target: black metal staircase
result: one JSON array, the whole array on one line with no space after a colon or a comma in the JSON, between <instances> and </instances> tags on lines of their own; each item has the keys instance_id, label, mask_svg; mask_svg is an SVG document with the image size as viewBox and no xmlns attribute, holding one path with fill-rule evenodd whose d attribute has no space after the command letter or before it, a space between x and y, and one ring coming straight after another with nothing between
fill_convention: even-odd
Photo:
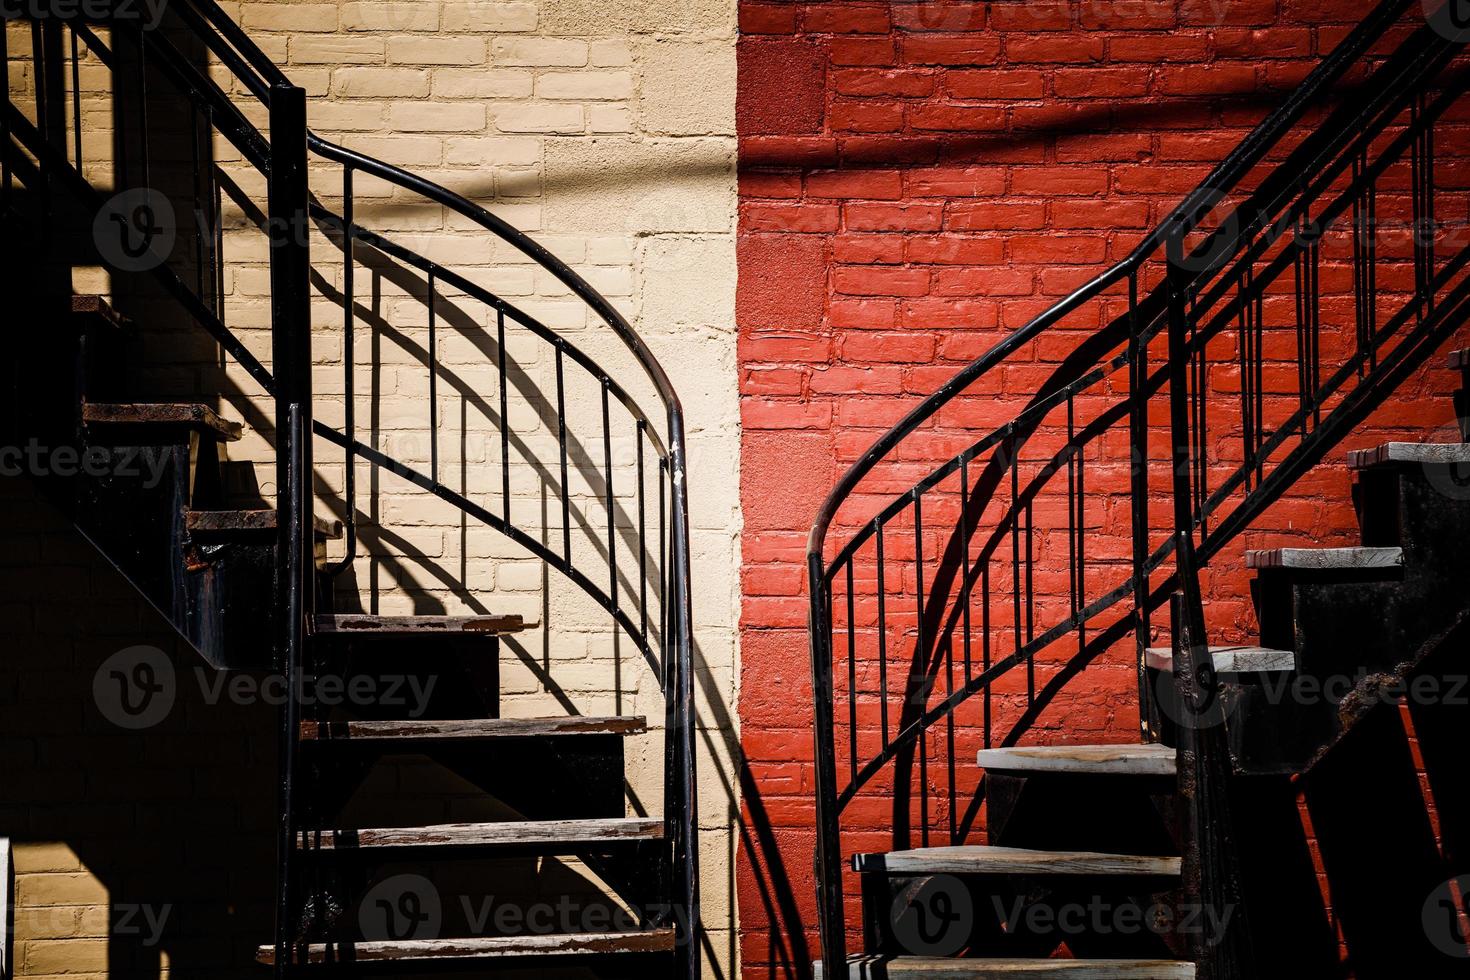
<instances>
[{"instance_id":1,"label":"black metal staircase","mask_svg":"<svg viewBox=\"0 0 1470 980\"><path fill-rule=\"evenodd\" d=\"M31 321L7 373L7 436L147 462L149 466L42 482L44 491L216 669L274 673L289 692L281 716L277 935L258 954L279 975L319 967L454 966L696 977L700 972L687 470L682 409L669 377L625 318L566 264L481 206L407 172L310 133L307 98L212 0L172 2L158 28L121 17L87 20L59 14L6 25L2 59L9 85L0 128L7 280L17 321ZM583 716L569 697L564 716L502 717L498 682L502 639L534 627L515 614L380 616L338 609L333 585L364 549L355 472L362 462L504 536L590 598L663 695L662 718ZM367 868L407 857L430 869L502 854L577 857L603 881L609 900L627 906L627 927L565 932L483 930L453 937L364 936L348 904L361 896ZM360 215L358 188L367 180L522 254L555 279L624 345L641 376L624 382L564 335L479 283L471 271L433 260ZM257 420L275 446L275 500L238 501L225 474L225 447L243 433L208 404L140 391L122 367L137 355L130 319L183 316L275 403L273 417ZM429 465L402 463L358 431L354 339L364 304L355 276L365 266L421 302L427 322ZM502 820L357 827L341 822L355 789L381 756L407 753L432 758L499 801ZM155 262L111 270L144 282L153 295L144 309L121 317L105 299L74 294L72 266L110 264L90 230L126 192L142 193L120 225L165 202L182 214L175 244ZM223 215L237 205L267 240L270 287L270 351L257 350L231 323ZM439 444L441 388L453 385L497 420L498 472L485 486L451 485ZM301 694L316 678L371 679L387 673L431 675L445 681L412 718L387 703L329 709ZM324 294L340 309L346 419L340 430L314 417L313 295ZM627 814L624 742L662 729L663 815ZM339 518L318 519L313 443L320 438L347 464ZM97 71L110 79L112 172L99 176L82 99L97 95ZM450 336L479 350L496 387L475 391L439 361L439 346ZM559 521L519 512L512 484L517 461L538 471ZM258 205L220 167L215 147L224 146L264 181L268 200ZM552 439L547 459L514 427L511 410L529 402ZM530 342L554 369L555 387L542 390L507 347ZM340 249L340 292L313 262L313 236ZM592 430L567 403L592 391ZM647 414L635 390L649 390L661 407ZM573 477L593 486L592 501L577 498ZM625 664L607 664L609 689Z\"/></svg>"},{"instance_id":2,"label":"black metal staircase","mask_svg":"<svg viewBox=\"0 0 1470 980\"><path fill-rule=\"evenodd\" d=\"M1462 195L1436 165L1466 152L1456 126L1467 82L1461 8L1386 0L1130 255L973 362L878 441L841 480L819 514L809 545L822 975L872 978L1129 977L1458 976L1464 960L1433 949L1418 915L1435 886L1465 870L1454 829L1443 828L1444 858L1411 859L1412 823L1384 818L1392 780L1351 751L1398 714L1377 694L1444 665L1464 632L1469 514L1458 480L1470 453L1461 430L1441 445L1395 443L1354 453L1362 547L1249 551L1260 637L1253 645L1210 645L1222 617L1207 615L1231 546L1331 453L1353 446L1354 430L1452 339L1470 316L1470 248L1448 229L1447 208ZM1324 798L1367 844L1385 847L1375 919L1363 912L1373 887L1346 885L1334 896L1351 963L1341 963L1296 808L1302 790ZM1065 352L1012 419L994 426L1002 372L1037 368L1041 337ZM1115 703L1130 711L1136 693L1141 745L1087 744ZM1352 680L1333 694L1307 697L1291 683L1343 676ZM1133 930L1087 917L1095 909L1136 911ZM1029 731L1066 744L1019 746ZM1319 826L1323 852L1343 836ZM1359 799L1343 789L1360 765ZM1200 928L1179 928L1190 912L1203 913Z\"/></svg>"}]
</instances>

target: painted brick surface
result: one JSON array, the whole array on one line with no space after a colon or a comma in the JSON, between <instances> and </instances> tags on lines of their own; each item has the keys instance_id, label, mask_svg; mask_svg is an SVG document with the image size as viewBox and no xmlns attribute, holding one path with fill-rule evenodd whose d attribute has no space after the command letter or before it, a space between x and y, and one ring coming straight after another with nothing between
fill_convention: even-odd
<instances>
[{"instance_id":1,"label":"painted brick surface","mask_svg":"<svg viewBox=\"0 0 1470 980\"><path fill-rule=\"evenodd\" d=\"M744 451L741 482L744 511L742 742L749 767L739 885L745 976L802 977L817 953L811 860L814 846L810 671L807 655L806 538L818 506L842 471L908 410L1000 340L1122 257L1372 8L1367 2L1084 0L1052 3L741 3L737 118L741 153L739 340ZM1008 420L1101 321L1096 303L1012 358L920 437L886 482L846 506L831 540L838 541L936 463ZM1206 579L1214 639L1240 642L1256 629L1240 551L1289 543L1356 544L1349 475L1335 452L1217 559ZM1136 741L1136 687L1128 650L1105 656L1045 712L1027 741ZM1392 437L1421 439L1451 423L1453 378L1436 357L1343 448ZM1107 497L1127 487L1126 432L1088 459L1090 500L1083 523L1089 554L1127 564L1126 508ZM1351 274L1339 250L1323 266L1324 364L1342 355L1351 336ZM1051 617L1067 605L1064 536L1038 555L1038 608ZM882 798L853 804L848 843L890 848L891 810ZM1296 382L1291 332L1279 329L1269 339L1266 388L1283 396ZM955 757L962 789L975 783L978 704L959 725ZM1409 236L1400 234L1379 273L1401 291ZM1014 673L998 684L998 713L1024 708L1024 678ZM873 569L860 565L858 616L872 616ZM1065 529L1065 499L1045 499L1037 522ZM1222 403L1240 384L1226 362L1209 380ZM891 593L913 603L912 564ZM1390 220L1407 215L1400 189L1386 197ZM1154 500L1153 528L1168 520L1168 500ZM938 786L942 756L934 738L929 771ZM1289 297L1270 297L1273 317L1285 316ZM1450 202L1449 223L1464 222L1463 208ZM1043 680L1064 655L1049 651ZM925 517L953 525L954 509ZM1220 463L1236 459L1222 442Z\"/></svg>"}]
</instances>

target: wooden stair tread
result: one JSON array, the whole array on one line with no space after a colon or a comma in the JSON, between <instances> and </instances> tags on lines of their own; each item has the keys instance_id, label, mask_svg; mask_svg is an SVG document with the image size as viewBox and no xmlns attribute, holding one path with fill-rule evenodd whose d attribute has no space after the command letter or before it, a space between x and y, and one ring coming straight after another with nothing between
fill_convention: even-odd
<instances>
[{"instance_id":1,"label":"wooden stair tread","mask_svg":"<svg viewBox=\"0 0 1470 980\"><path fill-rule=\"evenodd\" d=\"M1454 351L1449 355L1448 364L1451 369L1456 370L1461 370L1470 365L1470 349L1463 349Z\"/></svg>"},{"instance_id":2,"label":"wooden stair tread","mask_svg":"<svg viewBox=\"0 0 1470 980\"><path fill-rule=\"evenodd\" d=\"M440 635L496 635L519 632L536 627L536 623L526 623L520 615L492 616L380 616L359 614L317 616L316 627L318 634L353 635L397 635L422 637Z\"/></svg>"},{"instance_id":3,"label":"wooden stair tread","mask_svg":"<svg viewBox=\"0 0 1470 980\"><path fill-rule=\"evenodd\" d=\"M890 957L855 956L847 960L852 980L929 980L934 977L952 980L989 980L1021 975L1036 980L1193 980L1198 975L1195 964L1185 961L1121 959L1017 959ZM815 977L819 980L824 976L821 964L816 963Z\"/></svg>"},{"instance_id":4,"label":"wooden stair tread","mask_svg":"<svg viewBox=\"0 0 1470 980\"><path fill-rule=\"evenodd\" d=\"M1396 568L1403 566L1404 558L1402 547L1345 547L1341 548L1287 548L1247 551L1245 556L1247 569L1287 569L1317 571Z\"/></svg>"},{"instance_id":5,"label":"wooden stair tread","mask_svg":"<svg viewBox=\"0 0 1470 980\"><path fill-rule=\"evenodd\" d=\"M579 735L631 735L647 732L647 720L642 717L600 717L567 716L555 718L439 720L409 720L322 722L307 721L302 724L302 739L310 741L390 741L513 738Z\"/></svg>"},{"instance_id":6,"label":"wooden stair tread","mask_svg":"<svg viewBox=\"0 0 1470 980\"><path fill-rule=\"evenodd\" d=\"M89 323L122 331L130 330L132 325L131 321L117 312L104 297L97 295L72 295L71 312L75 317L81 318Z\"/></svg>"},{"instance_id":7,"label":"wooden stair tread","mask_svg":"<svg viewBox=\"0 0 1470 980\"><path fill-rule=\"evenodd\" d=\"M988 771L1011 771L1117 775L1172 776L1177 774L1177 754L1175 748L1154 744L1133 744L1129 745L1066 745L1018 747L984 750L978 753L977 764Z\"/></svg>"},{"instance_id":8,"label":"wooden stair tread","mask_svg":"<svg viewBox=\"0 0 1470 980\"><path fill-rule=\"evenodd\" d=\"M184 427L227 443L237 441L242 437L243 425L225 420L210 407L202 404L172 403L145 404L139 403L105 404L88 403L83 406L83 421L89 426L100 427L119 426L155 426Z\"/></svg>"},{"instance_id":9,"label":"wooden stair tread","mask_svg":"<svg viewBox=\"0 0 1470 980\"><path fill-rule=\"evenodd\" d=\"M1218 674L1293 671L1297 668L1294 651L1273 649L1256 646L1242 645L1238 646L1210 646L1210 651ZM1156 647L1146 650L1146 662L1148 667L1167 672L1173 669L1173 647Z\"/></svg>"},{"instance_id":10,"label":"wooden stair tread","mask_svg":"<svg viewBox=\"0 0 1470 980\"><path fill-rule=\"evenodd\" d=\"M643 818L622 818L449 824L413 827L335 830L302 833L297 847L308 851L435 847L542 847L661 839L664 834L663 821Z\"/></svg>"},{"instance_id":11,"label":"wooden stair tread","mask_svg":"<svg viewBox=\"0 0 1470 980\"><path fill-rule=\"evenodd\" d=\"M476 960L529 956L602 955L672 952L676 947L676 932L671 928L631 932L613 932L459 938L427 940L373 941L322 944L315 943L306 947L309 963ZM262 946L256 951L259 963L274 965L275 946Z\"/></svg>"},{"instance_id":12,"label":"wooden stair tread","mask_svg":"<svg viewBox=\"0 0 1470 980\"><path fill-rule=\"evenodd\" d=\"M1458 443L1427 443L1389 442L1373 448L1351 451L1348 456L1349 469L1359 470L1377 466L1396 465L1453 464L1470 463L1470 444Z\"/></svg>"},{"instance_id":13,"label":"wooden stair tread","mask_svg":"<svg viewBox=\"0 0 1470 980\"><path fill-rule=\"evenodd\" d=\"M852 862L855 871L869 873L907 874L999 874L1176 876L1181 873L1182 859L1178 857L1110 854L1091 852L1049 851L979 845L959 845L855 855Z\"/></svg>"},{"instance_id":14,"label":"wooden stair tread","mask_svg":"<svg viewBox=\"0 0 1470 980\"><path fill-rule=\"evenodd\" d=\"M186 514L186 525L189 532L200 535L260 532L276 532L278 528L278 513L273 509L247 509L243 510L191 511ZM313 515L315 533L321 538L340 539L343 535L342 521L329 520Z\"/></svg>"}]
</instances>

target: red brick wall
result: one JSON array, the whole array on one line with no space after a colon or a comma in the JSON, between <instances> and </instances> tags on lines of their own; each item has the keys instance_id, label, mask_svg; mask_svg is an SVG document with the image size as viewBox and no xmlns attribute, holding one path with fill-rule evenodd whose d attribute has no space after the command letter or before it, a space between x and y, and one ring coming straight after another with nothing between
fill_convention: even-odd
<instances>
[{"instance_id":1,"label":"red brick wall","mask_svg":"<svg viewBox=\"0 0 1470 980\"><path fill-rule=\"evenodd\" d=\"M815 508L843 470L893 422L971 359L1125 254L1373 5L1359 0L1026 0L988 3L741 2L738 112L741 158L739 347L744 421L742 487L745 522L742 720L747 765L745 842L739 886L745 976L804 976L793 964L815 956L810 698L803 557ZM1348 543L1354 526L1347 475L1336 454L1246 540L1255 547L1289 534L1324 543ZM1054 364L1010 371L996 392L992 424L1004 423ZM1238 634L1254 629L1242 578L1218 577L1216 618ZM1136 739L1136 717L1129 701L1086 714L1089 738ZM1379 413L1379 432L1434 428L1454 415L1446 397L1430 401L1431 419L1400 408ZM1443 370L1416 379L1412 392L1447 391L1451 380Z\"/></svg>"}]
</instances>

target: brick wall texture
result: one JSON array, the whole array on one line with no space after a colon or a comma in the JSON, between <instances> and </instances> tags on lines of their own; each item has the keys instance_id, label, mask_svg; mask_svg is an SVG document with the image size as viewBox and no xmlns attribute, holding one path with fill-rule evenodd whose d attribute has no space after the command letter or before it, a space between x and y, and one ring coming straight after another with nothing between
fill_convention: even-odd
<instances>
[{"instance_id":1,"label":"brick wall texture","mask_svg":"<svg viewBox=\"0 0 1470 980\"><path fill-rule=\"evenodd\" d=\"M748 978L802 976L817 950L811 858L815 843L805 560L807 536L819 504L844 470L901 416L989 347L1124 256L1373 6L1361 0L1043 0L1036 2L773 3L740 2L738 129L740 143L739 318L744 534L741 719L748 776L740 886L743 965ZM951 411L927 427L843 509L826 554L936 464L1012 418L1085 337L1124 308L1117 289L1011 357ZM1206 578L1213 642L1246 641L1256 629L1241 552L1250 546L1357 544L1350 476L1335 451L1214 562ZM1027 741L1137 741L1137 697L1131 641L1087 670L1041 717ZM1090 553L1126 569L1129 526L1120 493L1127 487L1127 426L1090 450L1084 533ZM1453 378L1437 357L1342 448L1451 431ZM1068 605L1064 497L1039 499L1037 573L1038 621L1050 625ZM1351 271L1340 239L1323 266L1324 364L1337 364L1352 337ZM888 583L890 636L913 635L912 508L902 513L888 545L906 565ZM886 775L847 811L847 846L893 847ZM874 690L874 570L870 542L856 568L862 675ZM1293 326L1269 332L1267 391L1295 392ZM962 711L953 753L962 789L975 786L974 751L982 746L977 704ZM1404 290L1409 239L1403 234L1381 254L1384 292ZM996 718L1024 706L1024 670L1001 683ZM929 743L930 790L941 791L945 752L938 725ZM1290 278L1266 300L1272 323L1290 324ZM1402 221L1407 170L1399 169L1383 199ZM1240 388L1225 353L1210 389L1225 396ZM1009 562L996 585L1006 631L1011 627ZM1154 489L1166 486L1165 443L1151 449ZM876 718L864 713L863 762L877 753ZM952 530L958 512L926 504L925 520ZM1155 537L1168 520L1168 498L1153 501ZM1444 193L1450 224L1464 222L1463 206ZM1041 666L1041 681L1054 676L1065 651ZM1221 439L1214 462L1230 465L1234 450ZM846 742L839 735L840 786L846 785ZM923 540L929 556L947 539L932 531ZM1461 175L1442 172L1440 188L1460 187ZM838 707L845 721L845 678L838 677ZM1447 156L1458 156L1465 144L1447 137ZM1012 649L997 629L997 658ZM847 621L839 582L838 629Z\"/></svg>"}]
</instances>

